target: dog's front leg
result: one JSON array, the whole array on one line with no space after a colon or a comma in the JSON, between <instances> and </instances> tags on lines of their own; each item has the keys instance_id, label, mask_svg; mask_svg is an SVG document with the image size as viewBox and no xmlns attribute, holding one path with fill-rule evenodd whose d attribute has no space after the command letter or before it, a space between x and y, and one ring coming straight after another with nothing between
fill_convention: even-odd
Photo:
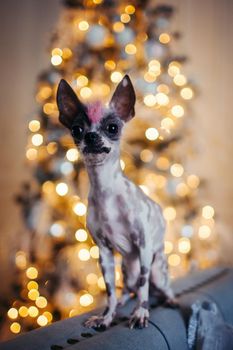
<instances>
[{"instance_id":1,"label":"dog's front leg","mask_svg":"<svg viewBox=\"0 0 233 350\"><path fill-rule=\"evenodd\" d=\"M149 295L149 281L150 271L152 259L152 251L143 247L139 247L140 271L140 275L137 282L137 288L138 304L133 312L129 322L130 329L137 327L141 328L148 327L149 311L149 301L148 303Z\"/></svg>"},{"instance_id":2,"label":"dog's front leg","mask_svg":"<svg viewBox=\"0 0 233 350\"><path fill-rule=\"evenodd\" d=\"M87 327L105 327L109 327L115 315L116 306L117 304L117 300L115 290L115 270L114 257L113 253L111 249L105 246L99 246L100 252L100 256L99 261L101 268L106 287L106 291L108 299L108 305L103 314L96 316L92 316L83 324Z\"/></svg>"}]
</instances>

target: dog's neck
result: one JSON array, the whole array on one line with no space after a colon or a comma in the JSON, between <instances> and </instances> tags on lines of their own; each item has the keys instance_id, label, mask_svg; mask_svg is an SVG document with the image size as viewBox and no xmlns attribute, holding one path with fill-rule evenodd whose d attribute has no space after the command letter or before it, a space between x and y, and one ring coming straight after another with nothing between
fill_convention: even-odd
<instances>
[{"instance_id":1,"label":"dog's neck","mask_svg":"<svg viewBox=\"0 0 233 350\"><path fill-rule=\"evenodd\" d=\"M114 157L111 157L101 164L92 165L88 164L86 164L86 168L88 173L89 179L90 180L91 192L96 193L100 191L104 191L109 188L114 188L122 179L124 175L123 174L120 163L120 159L118 155Z\"/></svg>"}]
</instances>

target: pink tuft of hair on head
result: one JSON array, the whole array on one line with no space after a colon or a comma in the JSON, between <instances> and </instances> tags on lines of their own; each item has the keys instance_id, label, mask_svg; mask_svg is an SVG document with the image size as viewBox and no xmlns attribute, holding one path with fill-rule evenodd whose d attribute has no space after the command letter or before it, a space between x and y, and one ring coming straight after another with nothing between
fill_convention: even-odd
<instances>
[{"instance_id":1,"label":"pink tuft of hair on head","mask_svg":"<svg viewBox=\"0 0 233 350\"><path fill-rule=\"evenodd\" d=\"M87 105L87 114L89 119L92 123L96 123L100 121L100 120L103 116L103 106L101 102L100 101L96 101Z\"/></svg>"}]
</instances>

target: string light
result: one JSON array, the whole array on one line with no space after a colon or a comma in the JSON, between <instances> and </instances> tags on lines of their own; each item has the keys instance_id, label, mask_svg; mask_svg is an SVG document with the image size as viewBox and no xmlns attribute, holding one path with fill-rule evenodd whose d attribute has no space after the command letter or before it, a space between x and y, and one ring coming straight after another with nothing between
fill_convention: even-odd
<instances>
[{"instance_id":1,"label":"string light","mask_svg":"<svg viewBox=\"0 0 233 350\"><path fill-rule=\"evenodd\" d=\"M89 84L87 83L89 82L87 77L83 75L81 75L76 79L77 87L82 88L80 87L84 87Z\"/></svg>"},{"instance_id":2,"label":"string light","mask_svg":"<svg viewBox=\"0 0 233 350\"><path fill-rule=\"evenodd\" d=\"M132 5L127 5L125 8L125 13L126 13L130 15L134 14L135 12L135 7Z\"/></svg>"},{"instance_id":3,"label":"string light","mask_svg":"<svg viewBox=\"0 0 233 350\"><path fill-rule=\"evenodd\" d=\"M85 215L87 210L86 205L84 203L78 202L80 203L76 203L73 207L73 210L76 215L81 216Z\"/></svg>"},{"instance_id":4,"label":"string light","mask_svg":"<svg viewBox=\"0 0 233 350\"><path fill-rule=\"evenodd\" d=\"M19 315L24 318L25 317L29 316L28 315L28 308L25 306L21 306L19 309Z\"/></svg>"},{"instance_id":5,"label":"string light","mask_svg":"<svg viewBox=\"0 0 233 350\"><path fill-rule=\"evenodd\" d=\"M163 214L164 218L168 221L171 221L175 219L176 217L176 211L174 207L167 207L163 210Z\"/></svg>"},{"instance_id":6,"label":"string light","mask_svg":"<svg viewBox=\"0 0 233 350\"><path fill-rule=\"evenodd\" d=\"M165 240L164 243L164 250L165 254L170 254L172 252L173 248L173 243L170 241Z\"/></svg>"},{"instance_id":7,"label":"string light","mask_svg":"<svg viewBox=\"0 0 233 350\"><path fill-rule=\"evenodd\" d=\"M165 33L162 33L161 35L160 33L159 40L162 44L166 44L170 42L171 39L169 34Z\"/></svg>"},{"instance_id":8,"label":"string light","mask_svg":"<svg viewBox=\"0 0 233 350\"><path fill-rule=\"evenodd\" d=\"M35 301L39 296L39 293L37 289L32 289L30 290L29 290L28 294L28 298L31 300Z\"/></svg>"},{"instance_id":9,"label":"string light","mask_svg":"<svg viewBox=\"0 0 233 350\"><path fill-rule=\"evenodd\" d=\"M206 239L210 237L211 231L210 227L207 225L203 225L199 227L198 234L199 238L202 240Z\"/></svg>"},{"instance_id":10,"label":"string light","mask_svg":"<svg viewBox=\"0 0 233 350\"><path fill-rule=\"evenodd\" d=\"M115 22L113 25L113 30L118 33L122 32L123 31L125 27L123 23L121 22Z\"/></svg>"},{"instance_id":11,"label":"string light","mask_svg":"<svg viewBox=\"0 0 233 350\"><path fill-rule=\"evenodd\" d=\"M111 70L110 71L115 69L116 67L116 63L112 60L109 60L105 61L104 65L107 70Z\"/></svg>"},{"instance_id":12,"label":"string light","mask_svg":"<svg viewBox=\"0 0 233 350\"><path fill-rule=\"evenodd\" d=\"M164 106L168 104L169 103L169 99L167 95L166 94L161 92L162 93L157 93L155 97L156 97L156 102L160 105Z\"/></svg>"},{"instance_id":13,"label":"string light","mask_svg":"<svg viewBox=\"0 0 233 350\"><path fill-rule=\"evenodd\" d=\"M29 281L27 284L27 289L29 290L34 289L38 289L38 287L39 287L37 282L35 281Z\"/></svg>"},{"instance_id":14,"label":"string light","mask_svg":"<svg viewBox=\"0 0 233 350\"><path fill-rule=\"evenodd\" d=\"M213 207L209 206L211 205L207 205L203 207L202 210L202 216L206 219L211 219L214 215L214 211Z\"/></svg>"},{"instance_id":15,"label":"string light","mask_svg":"<svg viewBox=\"0 0 233 350\"><path fill-rule=\"evenodd\" d=\"M177 163L176 163L172 165L170 169L171 174L176 177L181 177L183 175L184 171L184 169L182 165Z\"/></svg>"},{"instance_id":16,"label":"string light","mask_svg":"<svg viewBox=\"0 0 233 350\"><path fill-rule=\"evenodd\" d=\"M95 285L98 281L98 277L97 275L93 273L89 273L86 278L87 283L91 285Z\"/></svg>"},{"instance_id":17,"label":"string light","mask_svg":"<svg viewBox=\"0 0 233 350\"><path fill-rule=\"evenodd\" d=\"M95 259L98 259L99 257L99 250L98 246L93 246L92 248L91 246L90 252L90 256Z\"/></svg>"},{"instance_id":18,"label":"string light","mask_svg":"<svg viewBox=\"0 0 233 350\"><path fill-rule=\"evenodd\" d=\"M122 79L123 77L122 73L118 72L119 71L114 71L111 75L111 81L115 83L119 83Z\"/></svg>"},{"instance_id":19,"label":"string light","mask_svg":"<svg viewBox=\"0 0 233 350\"><path fill-rule=\"evenodd\" d=\"M128 23L130 20L131 19L129 14L125 13L120 16L121 22L126 23Z\"/></svg>"},{"instance_id":20,"label":"string light","mask_svg":"<svg viewBox=\"0 0 233 350\"><path fill-rule=\"evenodd\" d=\"M91 294L85 294L81 296L79 302L80 300L80 305L84 307L86 307L92 304L93 302L93 298Z\"/></svg>"},{"instance_id":21,"label":"string light","mask_svg":"<svg viewBox=\"0 0 233 350\"><path fill-rule=\"evenodd\" d=\"M38 316L39 312L40 311L36 308L38 307L32 306L31 305L28 309L28 313L30 317L34 318Z\"/></svg>"},{"instance_id":22,"label":"string light","mask_svg":"<svg viewBox=\"0 0 233 350\"><path fill-rule=\"evenodd\" d=\"M77 241L82 242L86 241L88 236L86 231L83 229L78 229L75 233L75 237Z\"/></svg>"},{"instance_id":23,"label":"string light","mask_svg":"<svg viewBox=\"0 0 233 350\"><path fill-rule=\"evenodd\" d=\"M69 149L66 153L66 157L69 161L74 162L78 160L79 158L79 153L77 149L76 148L73 148Z\"/></svg>"},{"instance_id":24,"label":"string light","mask_svg":"<svg viewBox=\"0 0 233 350\"><path fill-rule=\"evenodd\" d=\"M7 313L8 317L11 319L17 319L18 315L18 310L15 308L10 308Z\"/></svg>"},{"instance_id":25,"label":"string light","mask_svg":"<svg viewBox=\"0 0 233 350\"><path fill-rule=\"evenodd\" d=\"M80 249L79 253L78 251L78 256L81 261L88 261L90 258L90 253L87 249L83 248L84 249Z\"/></svg>"},{"instance_id":26,"label":"string light","mask_svg":"<svg viewBox=\"0 0 233 350\"><path fill-rule=\"evenodd\" d=\"M20 332L21 328L20 324L17 322L13 322L10 327L11 332L16 334Z\"/></svg>"},{"instance_id":27,"label":"string light","mask_svg":"<svg viewBox=\"0 0 233 350\"><path fill-rule=\"evenodd\" d=\"M136 46L133 44L127 44L125 47L125 52L130 55L132 55L136 54L137 50Z\"/></svg>"},{"instance_id":28,"label":"string light","mask_svg":"<svg viewBox=\"0 0 233 350\"><path fill-rule=\"evenodd\" d=\"M180 252L181 253L186 254L190 252L191 248L191 244L189 238L185 237L183 237L178 240L178 248Z\"/></svg>"},{"instance_id":29,"label":"string light","mask_svg":"<svg viewBox=\"0 0 233 350\"><path fill-rule=\"evenodd\" d=\"M149 140L153 141L157 139L159 137L159 133L157 129L155 128L148 128L145 133L146 138Z\"/></svg>"},{"instance_id":30,"label":"string light","mask_svg":"<svg viewBox=\"0 0 233 350\"><path fill-rule=\"evenodd\" d=\"M184 113L184 108L180 105L176 105L172 107L171 112L173 116L178 118L183 117Z\"/></svg>"},{"instance_id":31,"label":"string light","mask_svg":"<svg viewBox=\"0 0 233 350\"><path fill-rule=\"evenodd\" d=\"M45 308L47 305L47 301L45 297L41 296L37 298L35 302L36 306L40 308Z\"/></svg>"},{"instance_id":32,"label":"string light","mask_svg":"<svg viewBox=\"0 0 233 350\"><path fill-rule=\"evenodd\" d=\"M187 87L183 88L182 88L180 92L181 97L185 99L185 100L189 100L193 98L193 92L191 88Z\"/></svg>"},{"instance_id":33,"label":"string light","mask_svg":"<svg viewBox=\"0 0 233 350\"><path fill-rule=\"evenodd\" d=\"M81 97L85 99L87 99L91 97L93 92L92 91L89 87L83 87L82 89L81 87L80 93Z\"/></svg>"},{"instance_id":34,"label":"string light","mask_svg":"<svg viewBox=\"0 0 233 350\"><path fill-rule=\"evenodd\" d=\"M62 183L58 183L56 186L56 191L59 196L65 196L68 192L69 189L66 183L60 182Z\"/></svg>"},{"instance_id":35,"label":"string light","mask_svg":"<svg viewBox=\"0 0 233 350\"><path fill-rule=\"evenodd\" d=\"M55 55L51 57L51 61L52 65L57 66L59 66L62 62L62 57L59 55Z\"/></svg>"},{"instance_id":36,"label":"string light","mask_svg":"<svg viewBox=\"0 0 233 350\"><path fill-rule=\"evenodd\" d=\"M37 318L37 322L39 326L46 326L48 322L48 320L45 315L41 315Z\"/></svg>"},{"instance_id":37,"label":"string light","mask_svg":"<svg viewBox=\"0 0 233 350\"><path fill-rule=\"evenodd\" d=\"M176 254L172 254L168 257L168 261L169 265L173 266L174 267L178 266L180 264L181 260L180 256Z\"/></svg>"},{"instance_id":38,"label":"string light","mask_svg":"<svg viewBox=\"0 0 233 350\"><path fill-rule=\"evenodd\" d=\"M176 74L173 80L174 82L177 86L182 86L186 84L187 80L185 76L181 74L177 74L177 76Z\"/></svg>"},{"instance_id":39,"label":"string light","mask_svg":"<svg viewBox=\"0 0 233 350\"><path fill-rule=\"evenodd\" d=\"M78 27L81 31L87 31L89 29L89 25L87 21L83 20L84 21L79 22Z\"/></svg>"},{"instance_id":40,"label":"string light","mask_svg":"<svg viewBox=\"0 0 233 350\"><path fill-rule=\"evenodd\" d=\"M28 125L30 131L33 132L37 132L40 128L40 121L36 120L31 120Z\"/></svg>"},{"instance_id":41,"label":"string light","mask_svg":"<svg viewBox=\"0 0 233 350\"><path fill-rule=\"evenodd\" d=\"M144 102L146 106L151 107L155 105L156 103L156 97L154 95L150 94L146 95L144 98Z\"/></svg>"},{"instance_id":42,"label":"string light","mask_svg":"<svg viewBox=\"0 0 233 350\"><path fill-rule=\"evenodd\" d=\"M26 276L31 279L36 279L38 276L38 270L34 267L29 267L26 271Z\"/></svg>"},{"instance_id":43,"label":"string light","mask_svg":"<svg viewBox=\"0 0 233 350\"><path fill-rule=\"evenodd\" d=\"M32 139L32 144L35 146L40 146L43 142L43 136L40 134L35 134L33 135L31 141Z\"/></svg>"}]
</instances>

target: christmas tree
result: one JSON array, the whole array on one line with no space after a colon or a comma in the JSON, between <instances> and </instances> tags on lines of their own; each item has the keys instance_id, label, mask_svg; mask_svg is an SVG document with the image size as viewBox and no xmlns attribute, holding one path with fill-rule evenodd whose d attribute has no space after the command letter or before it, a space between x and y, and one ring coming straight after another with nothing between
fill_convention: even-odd
<instances>
[{"instance_id":1,"label":"christmas tree","mask_svg":"<svg viewBox=\"0 0 233 350\"><path fill-rule=\"evenodd\" d=\"M25 183L17 199L21 205L25 226L22 243L15 255L17 281L14 286L15 298L8 311L8 322L12 333L17 333L45 325L56 320L85 312L104 302L103 292L106 288L98 266L98 250L85 226L87 204L88 180L82 159L70 136L58 121L58 111L55 99L58 84L61 78L65 78L84 102L99 100L107 103L116 85L126 73L130 75L137 94L136 117L126 126L122 143L121 166L127 176L141 187L146 194L161 204L167 224L165 247L172 279L195 267L203 268L213 265L217 259L214 209L199 198L202 182L196 174L189 173L186 167L186 160L193 156L192 123L190 101L194 96L196 90L184 73L185 56L176 53L176 44L181 34L171 29L171 22L174 12L173 7L140 0L124 1L94 0L66 0L56 29L51 40L51 65L38 77L36 99L39 105L37 115L33 115L28 125L29 131L26 157L33 174L31 183ZM116 254L116 281L119 293L122 287L121 272L121 256Z\"/></svg>"}]
</instances>

